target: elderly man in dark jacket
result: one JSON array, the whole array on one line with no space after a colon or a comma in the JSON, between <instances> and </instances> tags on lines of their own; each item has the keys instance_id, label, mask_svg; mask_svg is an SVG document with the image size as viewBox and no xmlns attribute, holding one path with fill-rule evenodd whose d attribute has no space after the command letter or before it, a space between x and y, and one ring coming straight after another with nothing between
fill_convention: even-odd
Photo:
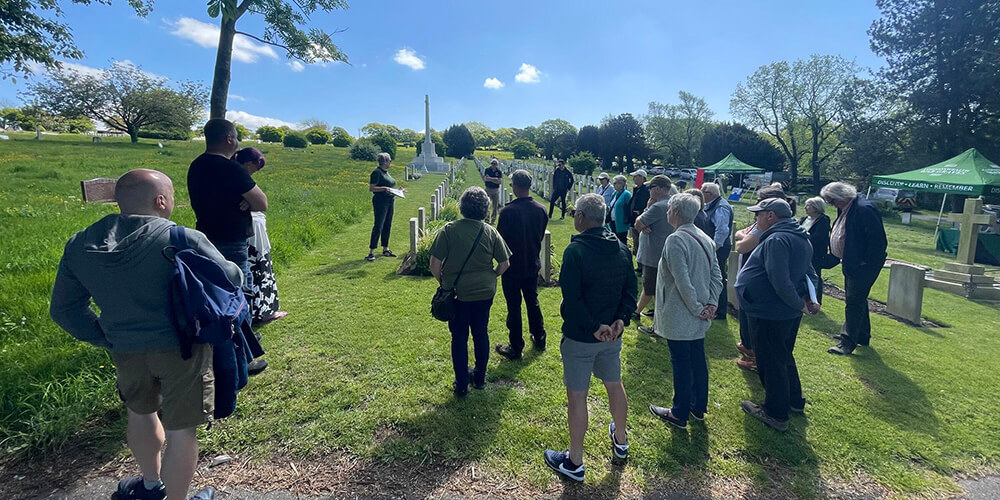
<instances>
[{"instance_id":1,"label":"elderly man in dark jacket","mask_svg":"<svg viewBox=\"0 0 1000 500\"><path fill-rule=\"evenodd\" d=\"M626 459L628 455L626 428L627 399L621 376L621 336L637 304L637 280L631 268L631 255L627 247L605 226L606 205L602 196L592 192L578 199L573 224L580 234L573 236L565 251L559 279L563 297L560 313L563 318L561 352L569 405L570 449L565 451L545 450L544 459L549 468L577 482L584 480L583 445L588 422L587 397L592 374L602 380L607 390L613 421L609 426L609 436L615 458ZM594 263L601 263L601 272L594 272Z\"/></svg>"},{"instance_id":2,"label":"elderly man in dark jacket","mask_svg":"<svg viewBox=\"0 0 1000 500\"><path fill-rule=\"evenodd\" d=\"M780 199L768 199L748 208L754 214L757 227L762 232L760 244L756 247L739 273L734 287L739 296L740 307L748 316L748 325L755 337L755 351L759 377L765 390L765 400L762 406L746 400L741 404L744 411L778 431L787 431L789 411L803 412L805 403L793 353L794 346L803 310L815 315L819 310L819 304L815 303L816 277L811 265L812 249L807 232L794 220L788 203Z\"/></svg>"},{"instance_id":3,"label":"elderly man in dark jacket","mask_svg":"<svg viewBox=\"0 0 1000 500\"><path fill-rule=\"evenodd\" d=\"M871 329L867 299L871 289L880 274L886 258L887 240L881 217L876 207L870 201L859 199L853 186L838 181L822 187L821 197L838 208L838 216L834 223L830 238L830 250L835 257L840 258L845 281L845 322L838 337L839 343L827 350L830 354L850 355L858 345L868 346L871 338Z\"/></svg>"}]
</instances>

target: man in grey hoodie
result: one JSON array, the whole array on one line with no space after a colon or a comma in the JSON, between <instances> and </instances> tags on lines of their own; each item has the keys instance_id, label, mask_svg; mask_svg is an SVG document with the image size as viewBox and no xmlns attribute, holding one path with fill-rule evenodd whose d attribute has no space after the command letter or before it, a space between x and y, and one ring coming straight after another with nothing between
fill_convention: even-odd
<instances>
[{"instance_id":1,"label":"man in grey hoodie","mask_svg":"<svg viewBox=\"0 0 1000 500\"><path fill-rule=\"evenodd\" d=\"M793 354L794 345L803 312L814 314L819 313L819 304L815 302L816 275L811 266L812 249L808 233L793 219L790 205L782 199L773 198L761 201L747 209L754 213L757 229L763 232L760 241L739 273L735 285L741 309L747 314L749 327L755 339L755 351L759 376L765 391L765 400L762 406L746 400L742 402L742 410L780 432L787 430L789 411L804 412L805 402Z\"/></svg>"},{"instance_id":2,"label":"man in grey hoodie","mask_svg":"<svg viewBox=\"0 0 1000 500\"><path fill-rule=\"evenodd\" d=\"M109 215L73 236L65 246L53 289L50 311L52 319L73 337L109 351L115 363L118 392L128 409L127 441L143 475L122 480L113 498L174 499L186 498L198 459L197 426L211 421L214 403L214 379L211 345L195 344L192 357L184 361L169 311L169 283L173 265L161 252L170 244L170 228L176 225L168 219L174 207L174 189L169 176L154 170L139 169L128 172L119 178L114 191L121 213ZM202 233L188 228L185 232L189 247L221 264L232 284L241 284L244 278L238 266L226 260ZM192 498L201 500L214 498L214 489L206 488ZM91 307L92 301L101 310L98 316ZM160 452L165 441L167 445L161 459Z\"/></svg>"}]
</instances>

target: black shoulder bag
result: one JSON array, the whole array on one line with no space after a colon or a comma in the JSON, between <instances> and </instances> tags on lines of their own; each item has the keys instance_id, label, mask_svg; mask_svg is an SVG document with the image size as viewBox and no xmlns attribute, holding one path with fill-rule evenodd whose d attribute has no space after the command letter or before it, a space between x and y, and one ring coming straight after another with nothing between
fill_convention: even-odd
<instances>
[{"instance_id":1,"label":"black shoulder bag","mask_svg":"<svg viewBox=\"0 0 1000 500\"><path fill-rule=\"evenodd\" d=\"M474 242L453 283L452 288L446 290L443 286L439 285L432 299L431 308L431 313L434 318L442 321L447 322L453 319L455 315L455 302L457 299L455 288L469 259L476 249L485 229L485 222L479 232Z\"/></svg>"}]
</instances>

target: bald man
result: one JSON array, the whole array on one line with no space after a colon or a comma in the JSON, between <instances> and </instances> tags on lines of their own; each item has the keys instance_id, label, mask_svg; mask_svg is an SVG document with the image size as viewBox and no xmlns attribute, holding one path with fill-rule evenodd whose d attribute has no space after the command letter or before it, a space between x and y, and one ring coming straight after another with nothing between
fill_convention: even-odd
<instances>
[{"instance_id":1,"label":"bald man","mask_svg":"<svg viewBox=\"0 0 1000 500\"><path fill-rule=\"evenodd\" d=\"M128 410L127 442L143 475L121 480L114 498L186 499L198 457L197 427L210 421L214 410L214 378L211 345L195 343L191 359L182 359L178 340L169 313L169 282L173 265L161 253L170 243L170 228L176 225L168 219L174 207L174 189L170 178L158 171L142 169L129 171L117 181L115 195L121 213L108 215L72 237L66 245L53 288L50 313L54 321L75 338L109 351L116 365L117 390ZM231 282L239 285L244 279L238 266L226 260L200 231L185 229L189 247L221 264ZM201 500L214 499L214 488L205 488L192 498ZM100 316L91 308L92 302L100 309ZM160 451L165 441L167 446L161 458Z\"/></svg>"}]
</instances>

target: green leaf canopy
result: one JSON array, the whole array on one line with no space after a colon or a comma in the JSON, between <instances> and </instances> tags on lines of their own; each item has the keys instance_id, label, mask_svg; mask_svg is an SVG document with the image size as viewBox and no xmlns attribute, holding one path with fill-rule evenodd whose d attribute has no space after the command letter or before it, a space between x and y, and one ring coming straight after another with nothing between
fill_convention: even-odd
<instances>
[{"instance_id":1,"label":"green leaf canopy","mask_svg":"<svg viewBox=\"0 0 1000 500\"><path fill-rule=\"evenodd\" d=\"M955 157L933 165L902 173L873 177L872 186L905 189L929 192L977 196L985 194L1000 194L1000 166L986 158L975 149L971 148Z\"/></svg>"},{"instance_id":2,"label":"green leaf canopy","mask_svg":"<svg viewBox=\"0 0 1000 500\"><path fill-rule=\"evenodd\" d=\"M712 173L716 174L725 173L752 174L765 173L764 169L752 166L738 159L734 154L731 153L715 164L701 168L707 173Z\"/></svg>"}]
</instances>

